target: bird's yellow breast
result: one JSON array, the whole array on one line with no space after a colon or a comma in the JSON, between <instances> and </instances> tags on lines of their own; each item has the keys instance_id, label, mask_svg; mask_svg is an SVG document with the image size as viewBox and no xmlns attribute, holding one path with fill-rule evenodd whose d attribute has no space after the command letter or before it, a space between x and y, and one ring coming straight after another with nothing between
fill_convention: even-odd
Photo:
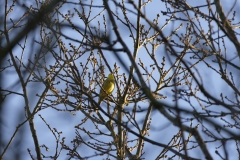
<instances>
[{"instance_id":1,"label":"bird's yellow breast","mask_svg":"<svg viewBox=\"0 0 240 160\"><path fill-rule=\"evenodd\" d=\"M105 82L102 87L104 90L105 91L101 91L106 93L108 94L111 94L114 89L114 83L110 81L105 81Z\"/></svg>"}]
</instances>

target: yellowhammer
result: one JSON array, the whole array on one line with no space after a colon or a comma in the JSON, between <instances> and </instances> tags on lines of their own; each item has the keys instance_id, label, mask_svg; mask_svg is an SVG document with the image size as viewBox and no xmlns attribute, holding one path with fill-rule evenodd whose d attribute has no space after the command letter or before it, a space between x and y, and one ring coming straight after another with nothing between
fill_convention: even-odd
<instances>
[{"instance_id":1,"label":"yellowhammer","mask_svg":"<svg viewBox=\"0 0 240 160\"><path fill-rule=\"evenodd\" d=\"M114 88L115 79L113 74L111 74L113 73L109 74L107 78L104 82L101 88L99 95L98 105L100 105L103 100L107 97L113 92ZM98 110L96 110L96 112L97 114Z\"/></svg>"}]
</instances>

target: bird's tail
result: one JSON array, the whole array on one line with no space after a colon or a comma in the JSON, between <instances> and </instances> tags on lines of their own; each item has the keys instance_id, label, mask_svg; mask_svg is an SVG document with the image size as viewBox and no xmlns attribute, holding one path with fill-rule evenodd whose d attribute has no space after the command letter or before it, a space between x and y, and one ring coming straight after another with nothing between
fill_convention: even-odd
<instances>
[{"instance_id":1,"label":"bird's tail","mask_svg":"<svg viewBox=\"0 0 240 160\"><path fill-rule=\"evenodd\" d=\"M98 105L95 110L96 113L98 113L98 106L99 108L102 101L99 99L98 104Z\"/></svg>"}]
</instances>

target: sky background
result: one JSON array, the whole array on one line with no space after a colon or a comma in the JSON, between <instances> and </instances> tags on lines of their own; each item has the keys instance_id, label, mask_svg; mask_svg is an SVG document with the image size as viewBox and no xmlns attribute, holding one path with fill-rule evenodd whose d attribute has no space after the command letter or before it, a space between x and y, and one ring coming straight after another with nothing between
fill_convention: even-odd
<instances>
[{"instance_id":1,"label":"sky background","mask_svg":"<svg viewBox=\"0 0 240 160\"><path fill-rule=\"evenodd\" d=\"M35 127L40 145L44 144L50 148L48 152L41 148L41 149L45 155L55 155L56 140L53 134L48 128L39 115L41 115L51 128L56 128L58 132L62 132L61 137L65 137L65 142L71 146L71 140L76 136L74 127L80 123L84 116L81 112L75 112L75 116L69 112L61 112L51 108L50 108L39 111L34 118ZM2 115L3 117L2 128L4 131L4 139L7 143L13 134L17 126L25 120L22 116L25 114L23 97L14 95L7 97L3 105ZM163 144L167 144L173 137L177 133L179 129L171 124L161 113L154 111L152 114L152 121L150 134L147 138L151 139ZM203 64L197 65L197 70L202 76L204 85L212 95L220 95L221 92L231 96L231 90L215 72L211 71ZM30 159L27 153L27 148L30 148L33 155L35 155L34 145L28 123L26 123L20 130L10 147L23 152L20 156L23 159ZM4 72L4 75L2 85L8 89L14 90L15 92L22 93L22 88L17 85L16 84L19 79L13 69L9 69ZM166 10L164 4L158 0L151 0L153 1L146 5L145 12L150 21L156 18L156 14ZM44 86L37 83L29 83L27 88L30 101L30 106L34 107L38 100L37 94L41 95L44 88ZM161 147L156 147L146 141L144 150L146 159L155 159L161 150ZM121 34L132 53L134 49L132 39L129 35L128 29L118 21L118 28ZM120 63L113 54L105 50L104 53L107 57L111 67L113 68L114 63L121 67L119 74L127 73ZM24 57L34 54L34 52L39 45L31 41L27 41L27 45L32 47L27 47L25 51ZM169 89L165 89L159 93L168 97L168 98L160 101L173 104L173 94ZM146 56L146 51L142 48L141 48L138 55L144 62L145 66L149 66L152 62L148 56ZM19 6L14 8L14 11L10 14L8 18L17 19L23 14L23 9ZM174 29L179 26L179 22L171 23L168 25L163 30L166 37ZM227 51L229 54L229 58L233 58L236 54L236 50L231 43L226 41ZM229 159L234 159L237 155L236 147L234 143L227 142L229 150L233 150L229 156ZM83 157L88 156L92 156L94 152L86 147L80 147L79 152ZM156 57L160 62L165 52L165 46L160 46L156 51ZM225 13L228 13L234 2L221 0ZM189 152L189 155L197 158L204 159L200 149L194 149L194 151ZM75 39L79 38L75 30L63 30L64 34ZM217 146L217 143L208 143L208 149L213 157ZM68 5L60 10L64 14L66 14L68 10L74 12L72 8L75 7L80 10L79 6ZM189 0L187 4L194 6L202 5L206 3L205 1ZM85 124L86 130L95 130L95 127L92 123L88 122ZM29 35L30 39L39 39L39 35L37 32L33 32ZM163 26L166 21L165 17L161 14L160 15L159 26ZM116 38L113 33L112 27L108 26L109 35L112 40ZM16 46L13 51L15 56L16 55L20 56L22 51ZM137 121L141 124L145 114L137 114ZM100 8L92 10L92 18L104 8ZM190 109L185 102L180 100L179 105L186 109ZM58 159L67 159L66 151L63 151ZM129 13L129 18L131 22L136 22L136 17ZM147 108L149 104L147 101L139 104L142 108ZM131 64L127 57L123 55L124 62L128 66ZM52 65L55 63L54 59L47 59L47 65ZM75 16L76 20L73 21L80 26L83 25L77 16ZM103 16L100 16L91 23L97 26L97 20L101 21ZM233 9L239 14L239 0ZM7 153L4 159L9 160L11 157L11 153ZM183 33L187 22L183 26L179 31L179 33ZM101 5L103 4L95 0L93 5ZM207 27L207 23L201 20L201 25ZM239 75L235 70L232 70L238 79ZM65 44L69 44L69 40L63 39ZM117 97L116 88L113 93L114 97ZM30 1L25 1L29 5L35 4ZM193 120L193 126L195 126L199 123ZM150 87L154 88L155 83L150 83ZM17 30L10 34L13 38ZM214 58L210 57L207 61L211 62ZM158 78L159 76L155 71L154 77ZM105 73L108 74L109 72L107 68L105 68ZM84 55L80 60L84 63ZM239 21L239 16L236 16L236 21ZM78 43L70 42L74 45L79 45ZM193 104L199 105L193 99ZM129 135L130 139L134 137L130 133ZM92 141L85 136L86 141ZM220 106L215 106L216 110L218 110ZM203 108L199 107L199 112L201 112ZM94 157L90 159L99 159L99 157ZM62 87L64 88L66 84L62 83ZM78 1L71 0L73 2L78 3ZM114 11L116 6L112 5ZM217 118L216 122L221 123ZM99 136L102 139L107 137ZM86 7L86 12L90 8ZM99 90L99 86L96 91L97 93ZM59 107L64 107L63 105L59 105ZM132 104L126 107L132 107ZM217 64L212 63L215 67ZM181 16L180 12L177 16ZM169 66L168 62L165 66ZM200 125L199 131L202 129ZM204 138L208 139L204 134ZM21 136L21 140L17 138ZM104 155L101 159L105 159ZM91 73L91 68L88 69ZM86 0L84 3L88 3ZM109 21L106 22L109 25ZM27 59L23 61L27 62ZM97 97L93 99L97 100ZM205 8L207 13L207 8Z\"/></svg>"}]
</instances>

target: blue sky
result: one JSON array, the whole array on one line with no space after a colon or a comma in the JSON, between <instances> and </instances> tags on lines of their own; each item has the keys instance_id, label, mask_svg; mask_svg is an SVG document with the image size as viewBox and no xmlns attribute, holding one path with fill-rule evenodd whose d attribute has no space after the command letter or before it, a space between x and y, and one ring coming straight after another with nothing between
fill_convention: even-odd
<instances>
[{"instance_id":1,"label":"blue sky","mask_svg":"<svg viewBox=\"0 0 240 160\"><path fill-rule=\"evenodd\" d=\"M75 112L75 116L69 112L62 112L49 108L40 111L34 116L35 127L40 145L44 144L51 149L47 152L42 148L43 153L47 155L51 155L55 154L56 140L47 126L39 116L39 114L43 117L52 128L56 128L58 132L62 132L61 137L65 137L66 144L70 144L71 140L76 136L74 127L80 123L84 116L81 112ZM24 116L24 102L22 97L18 96L9 96L6 100L3 106L3 120L4 138L7 142L13 134L17 125L25 120ZM160 143L167 144L178 131L179 129L174 126L162 115L155 110L152 114L152 122L150 134L147 138L154 140ZM210 70L204 63L199 63L195 70L199 72L204 83L204 87L207 88L209 93L217 96L220 100L220 92L231 97L232 91L216 72ZM33 54L37 54L36 48L40 47L30 40L40 40L40 35L36 32L36 34L30 34L27 43L27 47L23 55L19 45L13 49L15 55L21 58L21 54L25 58ZM7 89L11 89L18 93L22 93L22 89L15 84L18 78L14 70L10 68L4 72L3 85ZM31 109L34 107L38 100L37 94L41 95L44 89L44 85L37 85L40 83L32 82L27 86ZM24 134L22 141L24 145L21 151L27 156L27 148L31 148L33 156L35 155L34 146L28 123L21 129ZM159 1L154 0L146 5L146 14L150 21L155 19L157 13L161 13L160 11L165 11L165 4L159 5ZM127 27L123 25L120 21L117 21L119 32L132 53L134 49L133 42ZM145 155L142 157L153 159L157 156L162 149L146 142L144 147ZM120 66L119 75L127 72L116 58L113 53L103 50L104 55L106 56L112 70L115 63ZM146 53L146 50L142 47L139 51L137 59L137 64L140 57L149 72L152 70L149 66L153 62ZM174 105L171 89L167 89L160 90L160 94L166 95L168 98L160 101ZM62 33L74 39L81 41L82 37L75 30L63 29ZM157 61L161 62L163 56L166 56L165 48L163 44L155 51ZM171 31L179 26L178 22L168 24L162 32L167 36L171 33ZM236 55L236 51L230 42L226 40L227 52L229 54L228 58L232 58ZM82 156L92 156L94 152L85 147L80 147L79 152ZM73 7L81 11L80 6L70 5L68 7L64 7L60 10L63 14L67 14L68 10L74 12ZM106 10L103 13L91 22L91 25L97 27L98 25L97 21L100 21L101 27L103 26L102 15L106 15ZM192 150L194 151L189 151L189 155L202 159L204 159L203 155L199 149ZM208 143L207 145L211 155L215 158L216 143ZM112 41L116 39L113 32L112 28L109 24L108 18L107 18L108 35ZM234 2L228 3L222 1L225 13L228 13ZM79 63L87 60L88 54L75 61L79 69L80 74L82 71ZM86 130L94 131L96 128L89 120L84 126ZM15 9L8 18L18 19L21 12ZM80 27L84 25L77 15L71 20ZM69 42L74 45L79 46L79 43L63 38L63 41L70 50ZM127 67L131 64L125 53L120 53ZM179 101L179 106L190 110L192 109L185 101ZM103 8L99 7L98 9L93 9L91 13L91 17L95 17ZM207 3L206 2L192 1L188 1L189 5L195 6ZM166 18L161 14L158 26L160 27L165 24ZM146 113L137 114L137 121L141 124ZM55 65L55 59L46 59L47 66ZM136 17L128 11L129 19L132 22L136 22ZM218 68L217 64L212 63L213 57L206 59L212 66ZM148 101L137 104L144 108L148 108ZM237 155L237 151L233 150L228 158L231 159ZM65 150L58 159L67 159ZM178 33L184 33L187 23L185 23ZM154 78L159 79L160 76L156 70L153 74ZM238 75L236 70L229 68L234 74L237 81ZM59 88L63 89L67 86L62 80ZM96 82L92 87L98 92L99 88ZM233 142L228 142L228 148L235 147ZM92 76L92 66L88 63L89 72ZM115 8L112 3L112 10L121 13L121 11ZM207 28L207 23L201 20L201 25ZM210 109L219 111L219 106L215 106ZM197 107L199 113L203 111L201 105ZM108 141L112 139L101 136L101 139ZM155 87L155 83L151 82L150 85L153 90ZM117 97L117 90L115 89L112 96ZM100 58L95 50L94 55L98 60ZM110 72L106 66L105 71L106 75ZM44 69L38 72L45 76ZM196 100L192 100L193 104L199 105ZM196 126L199 122L193 121L193 126ZM94 2L94 5L102 5L102 3ZM216 119L218 123L223 124L223 121ZM170 63L166 63L166 68L170 67ZM185 57L187 61L192 62L188 57ZM65 105L59 105L60 108L65 108ZM89 9L87 6L85 10L87 14ZM118 43L115 48L122 47ZM84 138L91 141L85 134ZM130 133L129 138L135 138ZM178 41L177 37L173 37L175 41ZM19 43L24 45L24 40ZM200 125L199 132L203 129ZM125 107L128 108L133 107L130 105ZM211 128L210 124L205 125ZM238 1L236 6L240 6ZM238 63L236 59L233 63ZM146 28L149 27L145 22ZM235 20L238 21L238 15ZM184 88L184 85L178 88ZM100 159L98 157L91 159ZM235 6L234 10L238 11ZM21 135L17 134L16 138ZM206 135L202 136L207 139ZM23 62L27 62L26 58ZM93 77L98 79L101 77ZM67 106L68 110L71 107ZM189 122L185 124L190 125ZM29 157L22 157L28 159ZM106 105L104 102L103 107ZM15 142L11 145L14 146ZM181 14L176 16L182 16ZM60 51L56 49L56 52ZM97 97L93 99L97 100ZM101 157L102 159L107 157Z\"/></svg>"}]
</instances>

